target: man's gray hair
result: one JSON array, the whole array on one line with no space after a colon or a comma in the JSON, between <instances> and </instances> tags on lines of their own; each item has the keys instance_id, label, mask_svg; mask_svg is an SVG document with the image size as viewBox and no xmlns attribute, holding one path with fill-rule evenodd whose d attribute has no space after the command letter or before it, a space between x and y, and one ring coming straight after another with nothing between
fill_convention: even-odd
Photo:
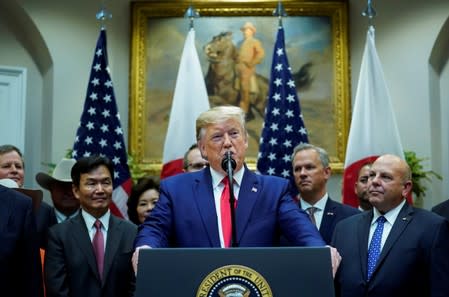
<instances>
[{"instance_id":1,"label":"man's gray hair","mask_svg":"<svg viewBox=\"0 0 449 297\"><path fill-rule=\"evenodd\" d=\"M329 167L329 162L330 164L329 157L327 151L320 147L307 143L302 143L298 145L294 148L294 150L292 156L291 155L292 165L296 154L301 151L306 150L314 150L319 154L319 158L323 167L325 168Z\"/></svg>"}]
</instances>

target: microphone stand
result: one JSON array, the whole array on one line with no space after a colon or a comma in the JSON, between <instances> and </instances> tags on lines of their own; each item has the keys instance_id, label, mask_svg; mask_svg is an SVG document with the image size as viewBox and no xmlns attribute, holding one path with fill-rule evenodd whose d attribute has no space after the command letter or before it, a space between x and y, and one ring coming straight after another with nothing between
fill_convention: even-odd
<instances>
[{"instance_id":1,"label":"microphone stand","mask_svg":"<svg viewBox=\"0 0 449 297\"><path fill-rule=\"evenodd\" d=\"M230 196L229 200L230 204L231 224L231 230L232 234L231 245L233 247L238 247L236 235L235 211L234 204L235 206L235 199L233 185L233 171L236 165L235 160L232 159L231 152L227 150L226 155L224 160L223 160L226 164L226 166L223 166L228 175L229 185L229 190Z\"/></svg>"}]
</instances>

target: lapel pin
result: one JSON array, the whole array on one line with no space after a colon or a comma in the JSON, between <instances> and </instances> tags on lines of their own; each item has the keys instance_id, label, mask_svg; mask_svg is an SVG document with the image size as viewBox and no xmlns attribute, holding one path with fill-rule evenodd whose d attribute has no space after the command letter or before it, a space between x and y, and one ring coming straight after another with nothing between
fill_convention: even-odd
<instances>
[{"instance_id":1,"label":"lapel pin","mask_svg":"<svg viewBox=\"0 0 449 297\"><path fill-rule=\"evenodd\" d=\"M407 217L403 217L402 219L403 221L407 221Z\"/></svg>"},{"instance_id":2,"label":"lapel pin","mask_svg":"<svg viewBox=\"0 0 449 297\"><path fill-rule=\"evenodd\" d=\"M257 192L257 188L253 187L252 187L251 191L256 193Z\"/></svg>"},{"instance_id":3,"label":"lapel pin","mask_svg":"<svg viewBox=\"0 0 449 297\"><path fill-rule=\"evenodd\" d=\"M332 212L327 212L327 215L332 216L335 214Z\"/></svg>"}]
</instances>

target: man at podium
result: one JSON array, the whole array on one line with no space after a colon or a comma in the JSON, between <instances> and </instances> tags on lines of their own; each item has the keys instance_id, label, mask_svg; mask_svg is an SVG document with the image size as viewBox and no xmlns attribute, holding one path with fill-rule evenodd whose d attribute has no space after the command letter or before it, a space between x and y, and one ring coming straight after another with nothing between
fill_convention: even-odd
<instances>
[{"instance_id":1,"label":"man at podium","mask_svg":"<svg viewBox=\"0 0 449 297\"><path fill-rule=\"evenodd\" d=\"M200 114L196 121L196 132L199 148L204 159L209 162L209 166L197 172L176 175L162 180L160 190L160 199L153 212L140 227L135 242L136 251L133 257L133 263L136 270L139 248L177 247L265 247L278 245L280 236L284 236L295 246L324 246L325 244L318 231L311 223L306 213L298 208L289 195L289 181L278 177L258 175L250 171L244 163L248 142L248 137L245 125L245 114L241 108L232 106L218 106ZM228 173L222 164L229 161L235 166L232 183L227 180ZM334 270L338 265L340 257L335 249L331 249ZM231 184L235 198L234 211L229 207L230 188ZM223 162L227 154L228 160Z\"/></svg>"}]
</instances>

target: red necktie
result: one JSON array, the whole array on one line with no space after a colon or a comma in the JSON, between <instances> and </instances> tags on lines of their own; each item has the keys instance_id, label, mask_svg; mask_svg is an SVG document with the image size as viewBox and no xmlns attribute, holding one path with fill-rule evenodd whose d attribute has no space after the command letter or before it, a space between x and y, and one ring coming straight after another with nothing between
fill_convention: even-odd
<instances>
[{"instance_id":1,"label":"red necktie","mask_svg":"<svg viewBox=\"0 0 449 297\"><path fill-rule=\"evenodd\" d=\"M104 260L104 238L101 229L102 224L100 220L96 220L94 224L95 229L96 227L96 232L94 236L92 241L94 253L96 258L98 270L99 272L100 278L101 280L103 276Z\"/></svg>"},{"instance_id":2,"label":"red necktie","mask_svg":"<svg viewBox=\"0 0 449 297\"><path fill-rule=\"evenodd\" d=\"M223 238L225 247L229 247L231 242L232 227L231 218L230 203L229 180L227 176L222 180L223 185L224 183L224 188L221 195L220 205L221 213L221 221Z\"/></svg>"}]
</instances>

